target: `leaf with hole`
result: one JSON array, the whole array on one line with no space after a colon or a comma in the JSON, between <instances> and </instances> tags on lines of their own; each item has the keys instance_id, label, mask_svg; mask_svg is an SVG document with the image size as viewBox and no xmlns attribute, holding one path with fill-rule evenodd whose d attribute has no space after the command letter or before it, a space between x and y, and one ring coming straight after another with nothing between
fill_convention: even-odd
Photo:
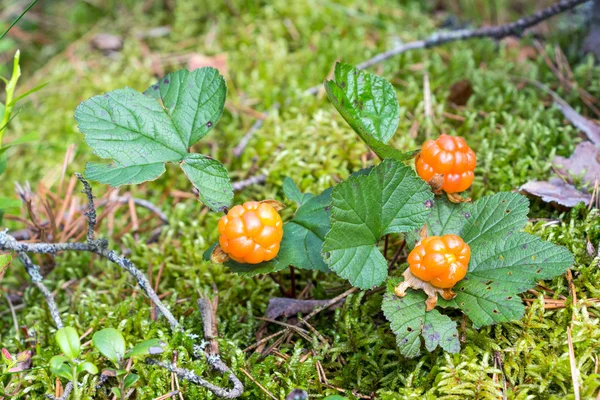
<instances>
[{"instance_id":1,"label":"leaf with hole","mask_svg":"<svg viewBox=\"0 0 600 400\"><path fill-rule=\"evenodd\" d=\"M390 279L387 286L387 292L384 296L382 307L385 317L390 321L390 325L397 338L397 344L403 356L413 358L420 354L422 341L429 352L434 351L438 346L451 353L455 353L460 350L460 346L456 324L452 319L435 309L427 312L425 302L427 296L421 291L408 290L406 296L399 298L394 293L394 288L399 281Z\"/></svg>"}]
</instances>

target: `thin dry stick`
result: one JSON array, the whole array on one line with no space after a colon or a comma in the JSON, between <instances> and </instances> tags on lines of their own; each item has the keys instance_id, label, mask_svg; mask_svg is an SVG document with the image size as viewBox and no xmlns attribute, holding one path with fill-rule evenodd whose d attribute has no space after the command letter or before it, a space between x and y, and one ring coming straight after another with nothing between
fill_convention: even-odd
<instances>
[{"instance_id":1,"label":"thin dry stick","mask_svg":"<svg viewBox=\"0 0 600 400\"><path fill-rule=\"evenodd\" d=\"M259 130L263 125L265 120L271 113L279 108L279 103L275 103L266 113L262 114L264 118L255 120L255 122L242 138L236 147L232 151L234 157L239 158L244 151L255 132Z\"/></svg>"},{"instance_id":2,"label":"thin dry stick","mask_svg":"<svg viewBox=\"0 0 600 400\"><path fill-rule=\"evenodd\" d=\"M12 317L15 330L15 335L18 342L20 337L19 332L19 326L14 306L11 300L9 295L7 294L5 297L7 301L11 315Z\"/></svg>"},{"instance_id":3,"label":"thin dry stick","mask_svg":"<svg viewBox=\"0 0 600 400\"><path fill-rule=\"evenodd\" d=\"M579 375L579 370L578 372L575 356L574 349L571 332L571 328L570 325L567 329L568 346L571 372L573 385L575 400L580 400Z\"/></svg>"},{"instance_id":4,"label":"thin dry stick","mask_svg":"<svg viewBox=\"0 0 600 400\"><path fill-rule=\"evenodd\" d=\"M249 372L248 372L243 368L239 369L252 381L266 394L271 398L275 400L277 400L278 399L263 386L253 377L251 376Z\"/></svg>"}]
</instances>

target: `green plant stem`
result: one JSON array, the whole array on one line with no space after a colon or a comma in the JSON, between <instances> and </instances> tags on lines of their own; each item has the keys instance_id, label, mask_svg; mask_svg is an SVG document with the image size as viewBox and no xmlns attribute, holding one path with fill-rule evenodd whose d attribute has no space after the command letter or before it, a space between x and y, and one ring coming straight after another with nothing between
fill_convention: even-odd
<instances>
[{"instance_id":1,"label":"green plant stem","mask_svg":"<svg viewBox=\"0 0 600 400\"><path fill-rule=\"evenodd\" d=\"M16 86L21 74L20 65L19 67L20 52L18 49L14 56L13 65L13 70L11 78L6 85L5 92L6 90L6 95L4 113L2 119L0 123L0 147L1 149L3 136L6 130L6 126L10 120L11 115L14 104L12 104Z\"/></svg>"},{"instance_id":2,"label":"green plant stem","mask_svg":"<svg viewBox=\"0 0 600 400\"><path fill-rule=\"evenodd\" d=\"M81 395L80 396L80 391L78 383L77 367L77 363L73 362L72 367L72 371L73 379L72 377L73 389L73 397L75 400L79 400Z\"/></svg>"}]
</instances>

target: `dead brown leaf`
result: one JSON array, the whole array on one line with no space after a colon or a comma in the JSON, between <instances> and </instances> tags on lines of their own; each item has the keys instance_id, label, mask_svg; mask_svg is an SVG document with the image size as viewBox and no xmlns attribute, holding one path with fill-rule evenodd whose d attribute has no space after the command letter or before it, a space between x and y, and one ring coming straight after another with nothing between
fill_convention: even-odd
<instances>
[{"instance_id":1,"label":"dead brown leaf","mask_svg":"<svg viewBox=\"0 0 600 400\"><path fill-rule=\"evenodd\" d=\"M467 78L454 83L451 87L448 97L448 101L454 104L459 106L463 106L467 104L468 99L473 95L473 90L471 82Z\"/></svg>"},{"instance_id":2,"label":"dead brown leaf","mask_svg":"<svg viewBox=\"0 0 600 400\"><path fill-rule=\"evenodd\" d=\"M219 70L222 75L227 76L228 70L228 65L227 54L223 53L212 56L208 56L201 54L196 53L191 55L188 60L188 69L192 70L204 67L213 67Z\"/></svg>"},{"instance_id":3,"label":"dead brown leaf","mask_svg":"<svg viewBox=\"0 0 600 400\"><path fill-rule=\"evenodd\" d=\"M584 182L593 187L597 179L600 179L600 149L591 142L587 141L579 144L575 149L571 157L567 158L556 156L553 162L556 167L556 170L559 174L567 176L569 181L572 181L574 177L582 177Z\"/></svg>"},{"instance_id":4,"label":"dead brown leaf","mask_svg":"<svg viewBox=\"0 0 600 400\"><path fill-rule=\"evenodd\" d=\"M544 201L549 203L553 202L568 207L572 207L581 202L588 204L591 200L591 195L580 191L572 185L565 182L561 179L553 176L549 181L530 181L520 187L520 191L539 197Z\"/></svg>"}]
</instances>

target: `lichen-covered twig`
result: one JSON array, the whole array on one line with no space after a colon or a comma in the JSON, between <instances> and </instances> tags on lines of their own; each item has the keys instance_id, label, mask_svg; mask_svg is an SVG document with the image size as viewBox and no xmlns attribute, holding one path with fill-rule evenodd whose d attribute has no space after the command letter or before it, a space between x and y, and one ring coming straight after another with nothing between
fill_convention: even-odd
<instances>
[{"instance_id":1,"label":"lichen-covered twig","mask_svg":"<svg viewBox=\"0 0 600 400\"><path fill-rule=\"evenodd\" d=\"M77 178L82 182L88 201L88 208L85 214L88 220L88 230L86 242L69 243L31 243L19 242L6 231L0 232L0 250L16 252L24 266L32 281L40 290L46 299L51 315L57 328L62 328L63 324L53 296L43 283L43 278L38 267L26 253L47 254L54 254L64 251L74 251L94 253L118 265L131 274L148 297L168 321L173 331L180 331L184 329L166 306L161 301L144 274L128 259L107 248L109 242L104 239L94 239L94 230L96 223L96 211L90 184L78 173ZM213 392L217 396L227 398L237 398L243 393L243 386L239 380L231 371L227 365L220 360L218 354L206 354L206 360L214 369L224 374L228 374L229 379L233 384L233 389L221 388L199 377L192 372L157 360L149 360L149 363L163 367L183 378L202 386Z\"/></svg>"},{"instance_id":2,"label":"lichen-covered twig","mask_svg":"<svg viewBox=\"0 0 600 400\"><path fill-rule=\"evenodd\" d=\"M199 298L198 305L203 321L203 327L204 341L201 350L205 351L207 361L212 368L218 372L226 374L233 385L233 388L229 389L222 388L208 382L191 371L182 368L178 368L176 365L153 359L148 359L147 363L160 366L174 373L179 377L187 380L209 389L216 395L223 398L232 399L236 398L242 395L244 390L243 384L224 362L220 359L217 341L216 342L217 332L216 309L218 301L216 298L212 301L207 298Z\"/></svg>"},{"instance_id":3,"label":"lichen-covered twig","mask_svg":"<svg viewBox=\"0 0 600 400\"><path fill-rule=\"evenodd\" d=\"M252 176L246 179L238 181L232 183L233 190L235 191L239 191L247 187L257 184L261 184L266 182L266 175L262 174Z\"/></svg>"},{"instance_id":4,"label":"lichen-covered twig","mask_svg":"<svg viewBox=\"0 0 600 400\"><path fill-rule=\"evenodd\" d=\"M452 31L437 32L429 36L428 38L399 45L387 51L380 53L365 61L357 65L357 69L365 69L380 63L395 56L412 50L429 48L456 41L478 38L492 38L498 40L510 36L521 36L525 30L532 27L553 16L572 9L591 0L562 0L546 8L507 24L476 29L468 29ZM319 92L321 85L317 85L307 90L307 93L315 95Z\"/></svg>"}]
</instances>

